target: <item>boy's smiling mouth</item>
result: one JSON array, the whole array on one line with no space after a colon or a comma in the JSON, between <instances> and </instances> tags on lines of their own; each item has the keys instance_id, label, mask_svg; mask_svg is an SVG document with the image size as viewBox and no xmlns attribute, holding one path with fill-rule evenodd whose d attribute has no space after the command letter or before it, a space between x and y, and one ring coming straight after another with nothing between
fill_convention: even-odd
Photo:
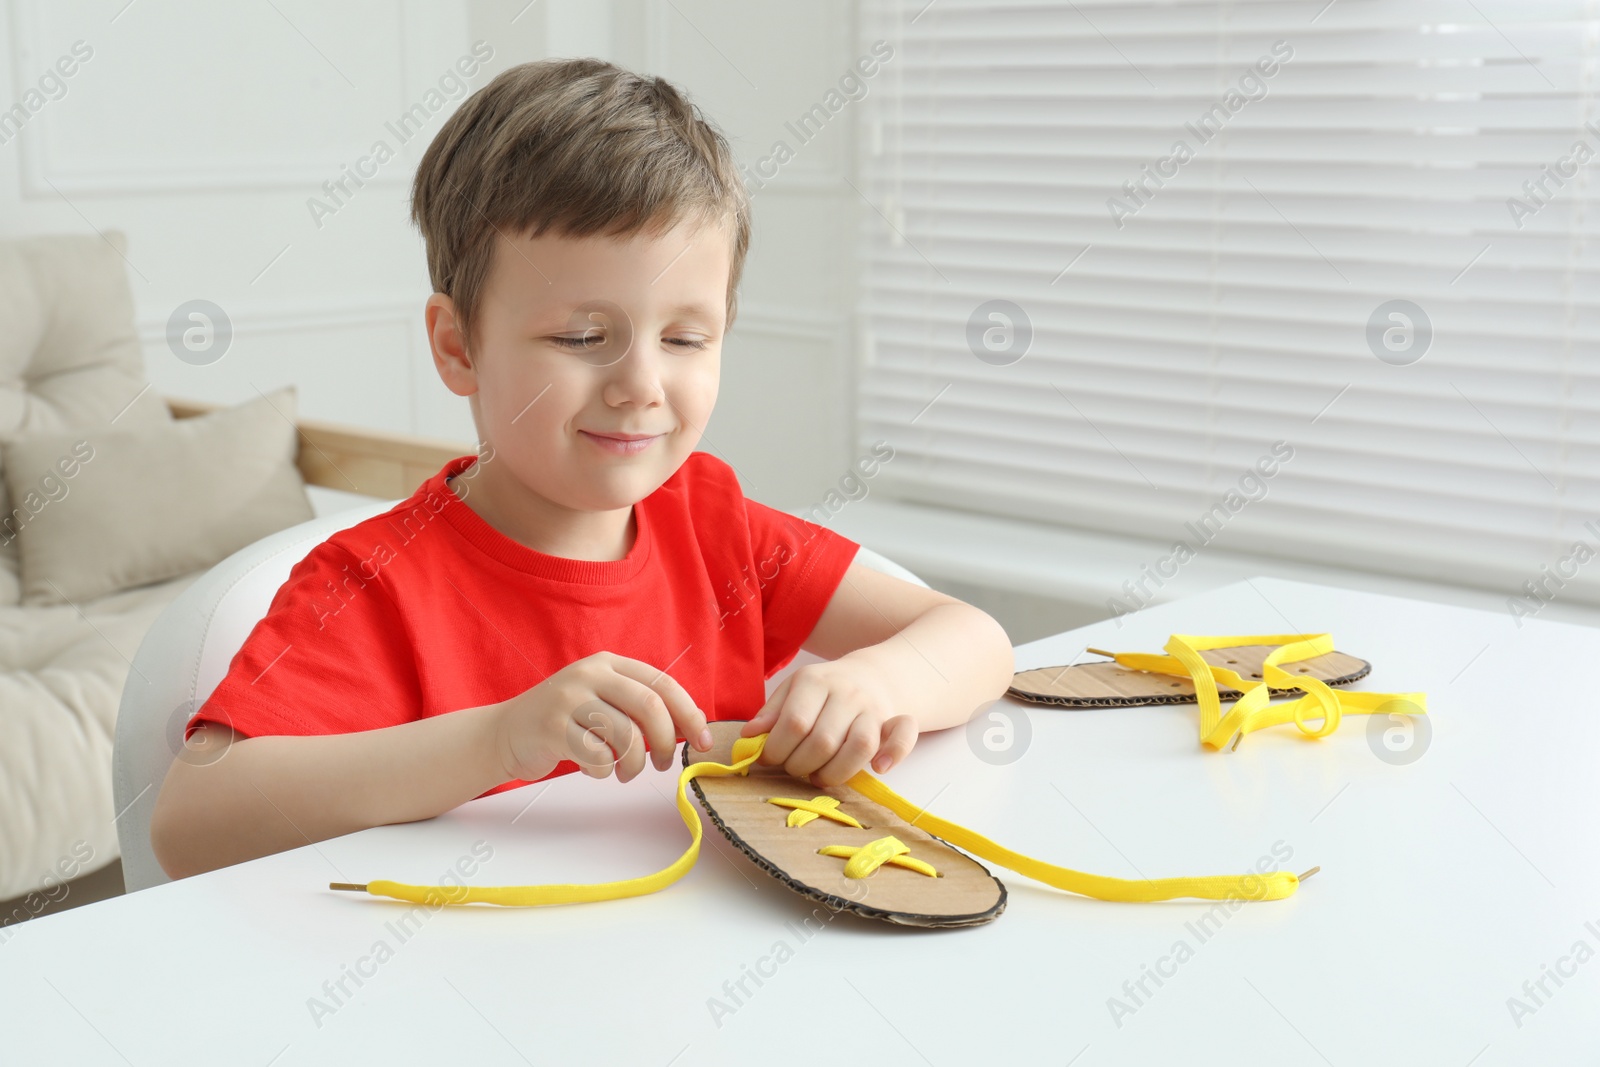
<instances>
[{"instance_id":1,"label":"boy's smiling mouth","mask_svg":"<svg viewBox=\"0 0 1600 1067\"><path fill-rule=\"evenodd\" d=\"M633 455L643 452L655 441L661 438L664 434L647 435L627 434L600 434L580 429L580 434L608 453L619 455Z\"/></svg>"}]
</instances>

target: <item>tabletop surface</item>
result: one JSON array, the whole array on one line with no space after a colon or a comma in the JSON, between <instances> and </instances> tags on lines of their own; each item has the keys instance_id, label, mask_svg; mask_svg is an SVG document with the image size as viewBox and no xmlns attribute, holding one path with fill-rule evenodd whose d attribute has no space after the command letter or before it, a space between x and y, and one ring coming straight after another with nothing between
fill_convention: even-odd
<instances>
[{"instance_id":1,"label":"tabletop surface","mask_svg":"<svg viewBox=\"0 0 1600 1067\"><path fill-rule=\"evenodd\" d=\"M1019 647L1018 670L1074 662L1087 646L1157 651L1171 634L1332 633L1337 648L1374 663L1360 689L1427 692L1429 729L1369 731L1369 716L1350 716L1333 736L1311 742L1289 725L1251 734L1234 753L1201 747L1194 705L1067 712L1003 699L990 709L988 739L963 727L924 735L908 761L881 777L900 794L1024 854L1095 874L1147 878L1322 868L1285 901L1112 903L1076 897L988 864L1009 888L1007 910L984 927L914 931L812 905L754 866L709 824L699 864L654 896L529 910L475 906L427 908L328 890L329 880L433 883L460 862L479 885L603 881L651 873L678 857L689 838L671 799L678 767L625 784L573 775L471 802L432 821L381 827L0 930L0 1062L77 1064L542 1063L693 1064L816 1063L842 1057L879 1064L1235 1064L1259 1057L1280 1065L1580 1063L1600 1058L1600 862L1591 837L1600 808L1600 729L1582 668L1600 658L1600 630L1277 580L1256 579Z\"/></svg>"}]
</instances>

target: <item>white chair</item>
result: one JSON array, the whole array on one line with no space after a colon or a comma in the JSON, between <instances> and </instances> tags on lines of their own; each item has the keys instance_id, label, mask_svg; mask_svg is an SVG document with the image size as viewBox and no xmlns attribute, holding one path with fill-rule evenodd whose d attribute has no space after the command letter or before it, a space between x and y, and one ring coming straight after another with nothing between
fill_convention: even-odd
<instances>
[{"instance_id":1,"label":"white chair","mask_svg":"<svg viewBox=\"0 0 1600 1067\"><path fill-rule=\"evenodd\" d=\"M129 893L171 881L153 855L149 838L151 816L161 784L182 745L185 725L226 674L229 664L293 568L311 549L334 533L393 507L399 500L383 500L318 517L258 541L218 563L175 598L150 627L137 652L120 702L113 758L113 786L124 881ZM925 587L915 574L863 546L855 558L862 564ZM794 669L821 659L803 650L767 683L768 692Z\"/></svg>"}]
</instances>

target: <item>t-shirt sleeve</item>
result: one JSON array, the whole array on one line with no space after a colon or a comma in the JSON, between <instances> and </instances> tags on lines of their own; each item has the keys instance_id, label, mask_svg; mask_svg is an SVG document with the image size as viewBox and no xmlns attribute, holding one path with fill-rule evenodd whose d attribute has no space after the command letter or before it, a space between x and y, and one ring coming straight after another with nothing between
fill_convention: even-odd
<instances>
[{"instance_id":1,"label":"t-shirt sleeve","mask_svg":"<svg viewBox=\"0 0 1600 1067\"><path fill-rule=\"evenodd\" d=\"M367 579L363 563L344 546L323 541L296 565L232 660L225 676L189 723L185 738L203 721L230 725L244 735L310 735L359 732L413 721L421 717L421 687L411 643L395 602L377 574Z\"/></svg>"},{"instance_id":2,"label":"t-shirt sleeve","mask_svg":"<svg viewBox=\"0 0 1600 1067\"><path fill-rule=\"evenodd\" d=\"M860 547L858 543L828 528L746 498L744 504L757 576L761 585L764 644L764 676L768 678L788 664L801 649L842 580Z\"/></svg>"}]
</instances>

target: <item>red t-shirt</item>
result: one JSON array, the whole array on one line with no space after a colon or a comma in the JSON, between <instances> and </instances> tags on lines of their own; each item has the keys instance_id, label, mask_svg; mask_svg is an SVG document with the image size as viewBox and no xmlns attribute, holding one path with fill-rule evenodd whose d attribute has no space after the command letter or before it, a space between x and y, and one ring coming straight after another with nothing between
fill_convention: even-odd
<instances>
[{"instance_id":1,"label":"red t-shirt","mask_svg":"<svg viewBox=\"0 0 1600 1067\"><path fill-rule=\"evenodd\" d=\"M543 554L516 542L489 525L444 482L478 460L473 454L452 459L405 502L329 537L297 563L233 659L226 675L189 723L185 738L204 720L229 725L245 736L330 734L371 730L507 700L582 657L605 650L668 670L712 720L749 720L766 701L764 681L795 658L842 579L860 545L834 531L745 498L732 468L709 453L694 452L668 480L634 507L637 537L623 560L583 561ZM576 763L564 759L547 778L577 771ZM529 784L515 779L488 791L486 795Z\"/></svg>"}]
</instances>

